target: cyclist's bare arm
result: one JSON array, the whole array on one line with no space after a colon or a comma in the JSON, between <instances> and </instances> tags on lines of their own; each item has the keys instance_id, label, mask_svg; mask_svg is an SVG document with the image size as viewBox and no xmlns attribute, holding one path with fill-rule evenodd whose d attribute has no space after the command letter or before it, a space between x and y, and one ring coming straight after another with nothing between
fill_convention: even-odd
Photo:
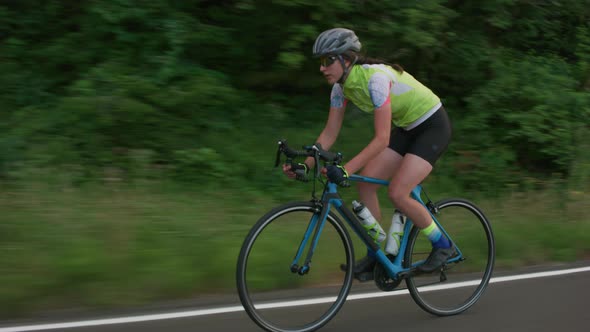
<instances>
[{"instance_id":1,"label":"cyclist's bare arm","mask_svg":"<svg viewBox=\"0 0 590 332\"><path fill-rule=\"evenodd\" d=\"M340 131L344 117L345 108L345 104L341 107L330 107L328 118L325 126L315 143L320 143L323 149L329 150L336 140ZM291 178L295 178L296 174L291 170L291 165L285 163L282 168L284 173ZM308 170L313 168L315 165L315 161L313 157L307 157L304 162L307 166Z\"/></svg>"},{"instance_id":2,"label":"cyclist's bare arm","mask_svg":"<svg viewBox=\"0 0 590 332\"><path fill-rule=\"evenodd\" d=\"M318 143L326 150L330 149L336 140L338 136L341 129L344 117L346 107L345 105L341 107L330 107L328 118L325 126L323 130L316 141ZM315 164L314 158L308 157L305 162L311 169Z\"/></svg>"}]
</instances>

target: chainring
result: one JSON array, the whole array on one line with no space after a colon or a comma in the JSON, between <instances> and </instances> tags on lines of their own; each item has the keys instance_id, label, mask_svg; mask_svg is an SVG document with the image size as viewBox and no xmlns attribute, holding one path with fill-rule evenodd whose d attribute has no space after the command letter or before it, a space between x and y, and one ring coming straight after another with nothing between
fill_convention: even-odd
<instances>
[{"instance_id":1,"label":"chainring","mask_svg":"<svg viewBox=\"0 0 590 332\"><path fill-rule=\"evenodd\" d=\"M374 281L377 286L380 290L389 292L394 290L401 282L403 278L399 278L396 280L390 278L388 274L383 265L378 262L377 263L374 268ZM391 261L393 261L395 257L391 255L387 255L387 258Z\"/></svg>"}]
</instances>

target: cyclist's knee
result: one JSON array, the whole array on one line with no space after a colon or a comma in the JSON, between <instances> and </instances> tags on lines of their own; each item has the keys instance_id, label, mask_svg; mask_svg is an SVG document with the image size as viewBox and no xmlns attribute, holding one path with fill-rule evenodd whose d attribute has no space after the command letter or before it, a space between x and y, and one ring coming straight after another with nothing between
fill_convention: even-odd
<instances>
[{"instance_id":1,"label":"cyclist's knee","mask_svg":"<svg viewBox=\"0 0 590 332\"><path fill-rule=\"evenodd\" d=\"M389 190L389 197L390 199L397 208L404 209L407 204L407 202L411 199L409 195L411 193L404 191L406 190L400 190L400 189L396 187L394 188Z\"/></svg>"}]
</instances>

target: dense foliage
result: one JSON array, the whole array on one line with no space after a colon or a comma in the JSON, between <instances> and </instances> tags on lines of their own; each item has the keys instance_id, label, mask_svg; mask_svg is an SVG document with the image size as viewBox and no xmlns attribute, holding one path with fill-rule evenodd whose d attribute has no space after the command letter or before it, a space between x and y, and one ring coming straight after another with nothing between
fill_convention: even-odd
<instances>
[{"instance_id":1,"label":"dense foliage","mask_svg":"<svg viewBox=\"0 0 590 332\"><path fill-rule=\"evenodd\" d=\"M455 125L454 140L441 171L464 186L483 185L501 187L523 184L528 178L542 179L549 174L587 181L590 170L587 147L590 113L590 0L539 1L521 0L463 1L459 0L387 1L365 0L262 0L210 1L132 0L90 1L24 0L1 2L0 11L0 178L17 179L30 175L32 170L57 169L74 174L78 182L112 175L127 179L160 175L185 181L204 181L208 179L243 178L255 186L264 184L264 175L254 171L271 160L276 137L299 128L307 139L315 138L325 119L329 89L318 72L319 65L309 55L316 34L334 26L352 27L360 37L366 54L399 63L442 97Z\"/></svg>"},{"instance_id":2,"label":"dense foliage","mask_svg":"<svg viewBox=\"0 0 590 332\"><path fill-rule=\"evenodd\" d=\"M587 215L590 189L590 0L314 0L112 0L108 1L4 0L0 2L0 249L0 286L0 318L39 309L84 306L136 305L224 290L235 292L235 260L246 233L261 214L280 201L292 200L296 190L308 192L309 187L268 172L273 163L277 138L288 138L293 145L312 143L325 123L330 88L318 71L319 63L309 55L316 36L325 29L340 26L356 30L367 55L398 63L441 96L454 125L453 142L428 181L435 181L434 200L460 190L463 197L513 190L501 199L478 199L477 203L494 223L498 268L588 258L589 228ZM350 108L336 149L343 150L346 159L365 145L373 133L372 119ZM356 198L354 190L341 191L346 202ZM356 246L358 255L365 252L363 246ZM540 189L520 193L513 189Z\"/></svg>"}]
</instances>

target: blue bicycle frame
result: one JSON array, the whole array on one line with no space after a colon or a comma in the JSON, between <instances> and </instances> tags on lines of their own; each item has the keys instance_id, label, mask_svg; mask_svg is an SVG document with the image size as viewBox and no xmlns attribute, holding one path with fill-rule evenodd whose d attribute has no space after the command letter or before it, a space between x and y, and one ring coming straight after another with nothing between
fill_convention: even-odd
<instances>
[{"instance_id":1,"label":"blue bicycle frame","mask_svg":"<svg viewBox=\"0 0 590 332\"><path fill-rule=\"evenodd\" d=\"M366 246L370 255L374 256L387 272L390 278L397 280L401 276L409 274L415 267L423 263L423 261L414 262L411 267L405 269L402 265L403 258L408 245L410 231L413 225L411 220L407 218L404 228L404 232L400 242L399 252L392 263L378 244L371 238L354 213L348 208L344 204L342 199L338 193L336 184L329 182L322 196L321 203L321 210L314 214L310 222L291 266L291 270L300 274L304 274L308 272L310 268L310 263L321 233L326 223L329 212L330 212L333 206L338 212L361 239ZM412 191L410 195L413 199L417 201L427 209L443 234L453 241L421 198L422 188L419 184ZM350 175L349 181L371 183L385 186L389 186L389 181L356 175ZM310 238L312 238L312 243L303 266L298 265L299 262ZM461 260L463 256L459 248L455 245L457 251L457 255L448 261L453 262Z\"/></svg>"}]
</instances>

